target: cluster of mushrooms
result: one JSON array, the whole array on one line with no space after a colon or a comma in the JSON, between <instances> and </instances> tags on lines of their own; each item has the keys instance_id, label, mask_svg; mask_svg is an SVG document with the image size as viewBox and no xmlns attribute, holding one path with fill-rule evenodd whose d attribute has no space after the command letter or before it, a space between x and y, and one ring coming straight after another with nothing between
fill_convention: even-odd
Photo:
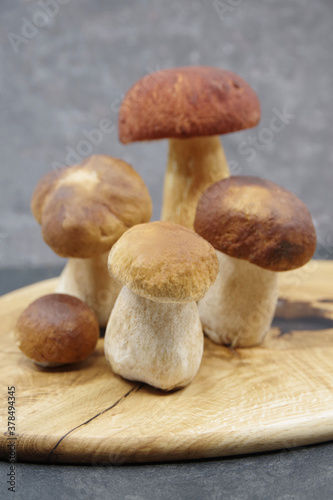
<instances>
[{"instance_id":1,"label":"cluster of mushrooms","mask_svg":"<svg viewBox=\"0 0 333 500\"><path fill-rule=\"evenodd\" d=\"M17 344L29 358L45 367L82 360L93 351L99 336L99 326L106 327L104 343L106 358L114 372L129 380L141 381L166 391L186 386L196 376L203 354L203 332L216 343L237 347L248 347L260 344L270 328L278 297L277 273L301 267L312 257L316 244L315 230L309 211L295 195L271 182L257 177L231 176L219 137L220 135L256 126L260 118L260 105L255 93L247 83L234 73L211 67L186 67L164 70L145 76L130 89L123 100L119 114L119 136L122 143L169 138L169 157L165 180L161 221L151 222L152 202L144 181L127 162L104 155L94 155L77 165L43 176L32 197L32 212L40 224L44 240L57 254L68 259L54 294L42 297L29 306L19 318L16 329Z\"/></svg>"}]
</instances>

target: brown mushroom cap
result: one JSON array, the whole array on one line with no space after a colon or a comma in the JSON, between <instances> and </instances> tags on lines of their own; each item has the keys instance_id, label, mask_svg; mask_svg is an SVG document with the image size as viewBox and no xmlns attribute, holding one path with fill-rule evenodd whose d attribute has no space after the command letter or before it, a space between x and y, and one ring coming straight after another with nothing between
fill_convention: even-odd
<instances>
[{"instance_id":1,"label":"brown mushroom cap","mask_svg":"<svg viewBox=\"0 0 333 500\"><path fill-rule=\"evenodd\" d=\"M151 216L152 204L148 190L143 180L130 165L123 161L106 155L95 155L88 158L81 163L58 172L52 172L44 176L38 184L33 195L31 208L35 217L42 227L42 234L46 243L60 256L85 258L94 257L108 251L123 232L133 225L149 221Z\"/></svg>"},{"instance_id":2,"label":"brown mushroom cap","mask_svg":"<svg viewBox=\"0 0 333 500\"><path fill-rule=\"evenodd\" d=\"M274 271L283 271L295 269L303 265L310 260L315 250L316 244L316 234L310 213L304 204L296 195L272 182L255 177L235 176L218 182L210 186L204 193L199 201L196 214L194 229L218 250L232 257L244 259L263 268Z\"/></svg>"},{"instance_id":3,"label":"brown mushroom cap","mask_svg":"<svg viewBox=\"0 0 333 500\"><path fill-rule=\"evenodd\" d=\"M218 272L218 261L213 247L205 240L188 228L173 223L157 221L136 226L125 233L112 248L109 258L109 271L118 281L132 290L136 294L153 301L162 302L189 302L199 300L206 292L215 280Z\"/></svg>"},{"instance_id":4,"label":"brown mushroom cap","mask_svg":"<svg viewBox=\"0 0 333 500\"><path fill-rule=\"evenodd\" d=\"M244 80L234 73L219 68L200 66L191 66L163 70L147 75L138 81L134 85L127 93L122 103L119 113L119 137L121 142L125 144L135 141L150 140L166 138L184 138L224 134L252 127L258 123L260 118L260 103L254 91Z\"/></svg>"},{"instance_id":5,"label":"brown mushroom cap","mask_svg":"<svg viewBox=\"0 0 333 500\"><path fill-rule=\"evenodd\" d=\"M50 366L79 362L85 359L94 350L99 337L99 325L94 312L83 302L75 297L64 294L48 294L34 301L22 312L18 319L15 330L15 336L17 345L24 354L30 359L41 365Z\"/></svg>"}]
</instances>

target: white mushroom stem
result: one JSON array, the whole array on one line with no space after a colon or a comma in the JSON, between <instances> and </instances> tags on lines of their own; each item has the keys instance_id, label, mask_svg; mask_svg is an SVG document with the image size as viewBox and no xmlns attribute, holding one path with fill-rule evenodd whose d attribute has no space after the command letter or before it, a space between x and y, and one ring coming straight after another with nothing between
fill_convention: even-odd
<instances>
[{"instance_id":1,"label":"white mushroom stem","mask_svg":"<svg viewBox=\"0 0 333 500\"><path fill-rule=\"evenodd\" d=\"M278 294L278 282L277 273L261 268L244 260L230 257L217 251L220 267L218 277L203 299L199 301L199 312L204 331L210 339L217 343L240 347L247 347L260 344L269 330L275 311Z\"/></svg>"},{"instance_id":2,"label":"white mushroom stem","mask_svg":"<svg viewBox=\"0 0 333 500\"><path fill-rule=\"evenodd\" d=\"M229 170L219 136L210 136L206 137L197 137L185 139L169 139L169 153L168 164L164 182L164 189L162 215L162 220L177 223L193 229L195 216L198 200L207 187L220 180L230 176Z\"/></svg>"},{"instance_id":3,"label":"white mushroom stem","mask_svg":"<svg viewBox=\"0 0 333 500\"><path fill-rule=\"evenodd\" d=\"M196 303L192 302L183 304L154 302L137 295L124 286L119 295L106 329L105 338L105 354L114 372L129 380L138 380L167 391L185 386L193 379L199 368L203 352L203 334Z\"/></svg>"},{"instance_id":4,"label":"white mushroom stem","mask_svg":"<svg viewBox=\"0 0 333 500\"><path fill-rule=\"evenodd\" d=\"M121 285L108 275L107 263L109 251L99 256L92 258L70 258L66 264L60 276L58 284L55 293L65 293L76 297L80 299L93 309L101 327L107 326L106 325L117 297L121 289Z\"/></svg>"}]
</instances>

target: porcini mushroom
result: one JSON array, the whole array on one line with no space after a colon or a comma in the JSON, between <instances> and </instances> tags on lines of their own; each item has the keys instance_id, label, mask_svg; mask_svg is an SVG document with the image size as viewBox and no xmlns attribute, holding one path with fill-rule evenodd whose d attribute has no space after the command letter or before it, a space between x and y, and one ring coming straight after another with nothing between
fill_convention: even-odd
<instances>
[{"instance_id":1,"label":"porcini mushroom","mask_svg":"<svg viewBox=\"0 0 333 500\"><path fill-rule=\"evenodd\" d=\"M17 346L28 358L37 364L46 367L54 367L66 364L80 362L92 353L99 338L99 327L96 315L85 303L75 297L64 294L50 294L41 297L29 305L21 314L18 319L14 332Z\"/></svg>"},{"instance_id":2,"label":"porcini mushroom","mask_svg":"<svg viewBox=\"0 0 333 500\"><path fill-rule=\"evenodd\" d=\"M229 170L218 135L253 127L260 121L260 105L254 90L241 78L232 72L212 67L195 66L168 69L149 74L135 83L125 96L119 112L119 139L125 144L135 141L151 140L169 138L169 154L168 165L165 177L162 219L183 225L193 229L196 208L199 197L208 186L221 179L229 177Z\"/></svg>"},{"instance_id":3,"label":"porcini mushroom","mask_svg":"<svg viewBox=\"0 0 333 500\"><path fill-rule=\"evenodd\" d=\"M42 227L42 234L45 241L58 255L70 258L61 275L56 291L76 296L88 304L96 313L101 327L106 325L112 308L120 289L120 285L110 277L107 270L107 259L111 247L126 230L136 224L150 221L152 208L151 199L146 186L141 177L124 161L105 155L94 155L77 165L58 172L52 172L43 177L37 186L32 198L32 212Z\"/></svg>"},{"instance_id":4,"label":"porcini mushroom","mask_svg":"<svg viewBox=\"0 0 333 500\"><path fill-rule=\"evenodd\" d=\"M277 285L277 273L298 268L310 260L315 250L316 236L310 213L301 200L295 195L272 182L255 177L238 176L220 181L209 187L202 196L198 205L195 222L195 230L215 247L217 251L220 267L218 278L206 295L199 303L199 312L205 333L216 343L242 347L251 346L261 343L269 329L273 318L278 294Z\"/></svg>"},{"instance_id":5,"label":"porcini mushroom","mask_svg":"<svg viewBox=\"0 0 333 500\"><path fill-rule=\"evenodd\" d=\"M105 333L105 354L114 372L128 379L142 381L165 391L185 386L193 379L199 368L203 351L203 334L196 303L207 291L215 279L218 271L218 263L214 249L209 243L189 229L172 223L158 221L133 227L122 236L111 250L109 260L109 271L123 286L110 317Z\"/></svg>"}]
</instances>

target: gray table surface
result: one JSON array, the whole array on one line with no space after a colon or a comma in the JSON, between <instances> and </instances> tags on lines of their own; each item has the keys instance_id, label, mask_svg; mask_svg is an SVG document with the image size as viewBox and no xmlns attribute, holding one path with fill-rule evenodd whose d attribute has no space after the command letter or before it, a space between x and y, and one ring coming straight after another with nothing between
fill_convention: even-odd
<instances>
[{"instance_id":1,"label":"gray table surface","mask_svg":"<svg viewBox=\"0 0 333 500\"><path fill-rule=\"evenodd\" d=\"M27 500L46 499L87 499L104 498L134 500L177 499L210 499L214 500L239 499L324 499L331 500L333 496L333 442L329 442L295 449L286 449L273 452L234 457L186 462L140 465L99 466L23 464L16 464L16 494L7 491L7 474L9 470L9 463L0 462L0 499L15 498ZM57 275L60 268L44 268L19 270L11 269L0 271L0 295L16 288Z\"/></svg>"}]
</instances>

